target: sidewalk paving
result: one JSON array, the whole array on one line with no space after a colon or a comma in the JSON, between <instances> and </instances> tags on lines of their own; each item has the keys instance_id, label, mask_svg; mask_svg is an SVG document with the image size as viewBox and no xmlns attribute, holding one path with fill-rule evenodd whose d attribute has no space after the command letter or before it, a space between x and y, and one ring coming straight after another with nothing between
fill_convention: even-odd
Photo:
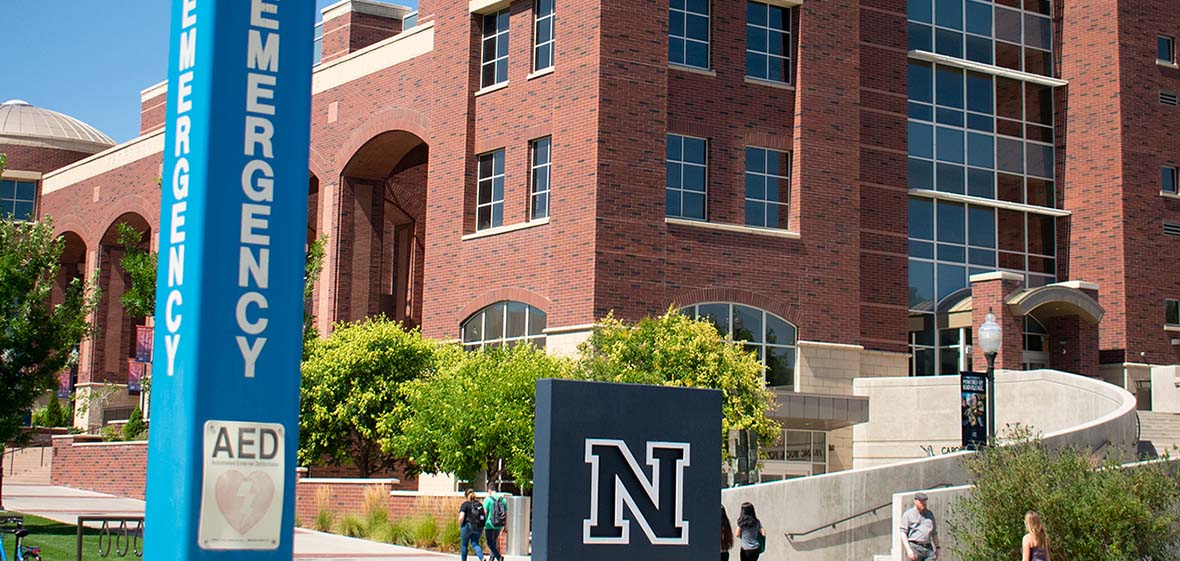
<instances>
[{"instance_id":1,"label":"sidewalk paving","mask_svg":"<svg viewBox=\"0 0 1180 561\"><path fill-rule=\"evenodd\" d=\"M10 484L5 483L2 488L4 509L43 517L68 524L76 524L78 516L143 516L145 502L59 486ZM457 559L458 555L439 553L357 539L297 528L294 541L294 560L324 561L440 561Z\"/></svg>"}]
</instances>

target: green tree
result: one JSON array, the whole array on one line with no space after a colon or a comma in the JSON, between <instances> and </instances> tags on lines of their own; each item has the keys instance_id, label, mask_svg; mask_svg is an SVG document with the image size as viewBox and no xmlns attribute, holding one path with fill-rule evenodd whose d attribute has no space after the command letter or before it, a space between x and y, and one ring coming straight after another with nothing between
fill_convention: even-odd
<instances>
[{"instance_id":1,"label":"green tree","mask_svg":"<svg viewBox=\"0 0 1180 561\"><path fill-rule=\"evenodd\" d=\"M765 388L763 369L755 354L746 350L739 344L726 341L710 322L691 319L670 308L663 316L646 318L631 326L609 315L595 326L592 336L582 345L577 377L599 381L719 389L723 394L722 442L726 442L729 431L735 429L754 430L766 444L773 442L780 434L781 426L767 416L774 403L772 393ZM728 457L728 450L723 450L724 457Z\"/></svg>"},{"instance_id":2,"label":"green tree","mask_svg":"<svg viewBox=\"0 0 1180 561\"><path fill-rule=\"evenodd\" d=\"M146 249L146 232L141 232L126 222L122 222L117 225L117 243L124 247L125 252L120 261L120 265L130 278L130 284L120 297L120 301L126 311L133 317L146 317L154 315L156 292L157 254Z\"/></svg>"},{"instance_id":3,"label":"green tree","mask_svg":"<svg viewBox=\"0 0 1180 561\"><path fill-rule=\"evenodd\" d=\"M1090 451L1073 449L1050 450L1026 430L1018 430L1008 445L989 448L963 461L976 486L972 494L954 503L948 529L957 542L955 548L962 561L991 561L997 559L1019 559L1025 513L1031 509L1039 512L1049 534L1052 558L1074 561L1138 561L1148 559L1176 559L1180 546L1180 480L1167 463L1140 464L1133 467L1121 467L1115 458L1099 459Z\"/></svg>"},{"instance_id":4,"label":"green tree","mask_svg":"<svg viewBox=\"0 0 1180 561\"><path fill-rule=\"evenodd\" d=\"M52 305L50 299L57 278L64 241L54 237L52 224L47 220L42 222L0 221L0 443L6 442L18 433L22 416L43 393L58 387L57 375L77 359L72 350L93 330L86 317L97 305L98 289L92 284L76 279L70 283L60 304Z\"/></svg>"},{"instance_id":5,"label":"green tree","mask_svg":"<svg viewBox=\"0 0 1180 561\"><path fill-rule=\"evenodd\" d=\"M315 344L302 368L299 459L304 464L326 460L336 465L355 465L362 477L397 466L397 456L384 452L379 442L378 425L401 404L400 385L423 376L435 369L442 357L438 343L424 338L418 330L406 330L402 324L382 318L370 318L355 323L338 325L328 338Z\"/></svg>"},{"instance_id":6,"label":"green tree","mask_svg":"<svg viewBox=\"0 0 1180 561\"><path fill-rule=\"evenodd\" d=\"M315 285L319 278L322 271L327 236L325 235L312 241L308 246L306 258L304 286L303 358L303 360L308 360L313 345L319 340L319 334L315 324L316 317L314 313L313 299Z\"/></svg>"},{"instance_id":7,"label":"green tree","mask_svg":"<svg viewBox=\"0 0 1180 561\"><path fill-rule=\"evenodd\" d=\"M129 418L122 428L122 438L126 441L130 441L146 439L147 433L147 427L144 421L142 411L140 407L136 406L131 413Z\"/></svg>"},{"instance_id":8,"label":"green tree","mask_svg":"<svg viewBox=\"0 0 1180 561\"><path fill-rule=\"evenodd\" d=\"M489 348L452 357L438 373L403 384L405 401L395 414L386 419L382 433L386 449L409 460L417 471L428 473L452 473L463 479L472 480L480 470L487 470L489 483L496 483L510 474L522 489L532 485L536 381L540 379L569 377L572 365L568 360L551 355L530 345L518 345L510 349ZM448 352L461 353L455 345Z\"/></svg>"},{"instance_id":9,"label":"green tree","mask_svg":"<svg viewBox=\"0 0 1180 561\"><path fill-rule=\"evenodd\" d=\"M63 407L56 396L51 396L46 406L33 414L32 423L35 426L50 427L61 427L68 426L70 420L67 409Z\"/></svg>"},{"instance_id":10,"label":"green tree","mask_svg":"<svg viewBox=\"0 0 1180 561\"><path fill-rule=\"evenodd\" d=\"M117 228L117 243L125 248L125 253L119 264L130 278L130 282L120 301L126 311L132 316L141 317L153 316L155 312L155 301L158 266L158 254L144 248L146 243L145 232L140 232L128 223L118 223ZM304 312L304 329L303 360L308 358L311 346L319 337L312 306L306 303L312 299L315 284L318 280L322 271L322 265L327 237L323 235L309 244L307 251L304 286L305 307ZM151 383L145 380L145 384Z\"/></svg>"}]
</instances>

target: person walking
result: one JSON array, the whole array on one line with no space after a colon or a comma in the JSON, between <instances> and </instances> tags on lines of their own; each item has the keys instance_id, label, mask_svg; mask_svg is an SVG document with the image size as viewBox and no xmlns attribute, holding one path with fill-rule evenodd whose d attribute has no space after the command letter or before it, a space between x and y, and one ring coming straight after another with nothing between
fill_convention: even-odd
<instances>
[{"instance_id":1,"label":"person walking","mask_svg":"<svg viewBox=\"0 0 1180 561\"><path fill-rule=\"evenodd\" d=\"M920 492L914 496L913 506L902 515L898 529L900 533L903 546L910 561L936 561L941 550L935 517L927 507L928 496L924 493Z\"/></svg>"},{"instance_id":2,"label":"person walking","mask_svg":"<svg viewBox=\"0 0 1180 561\"><path fill-rule=\"evenodd\" d=\"M762 551L765 537L765 531L756 515L754 507L750 502L744 502L741 506L735 536L740 543L740 561L757 561Z\"/></svg>"},{"instance_id":3,"label":"person walking","mask_svg":"<svg viewBox=\"0 0 1180 561\"><path fill-rule=\"evenodd\" d=\"M720 561L729 561L730 555L730 550L733 548L735 535L729 520L725 507L722 504L721 511Z\"/></svg>"},{"instance_id":4,"label":"person walking","mask_svg":"<svg viewBox=\"0 0 1180 561\"><path fill-rule=\"evenodd\" d=\"M483 506L477 499L474 490L468 489L466 493L467 501L462 504L459 513L459 521L461 532L461 544L460 555L461 561L467 561L469 543L474 549L477 561L483 561L483 552L480 544L480 540L486 521L486 512Z\"/></svg>"},{"instance_id":5,"label":"person walking","mask_svg":"<svg viewBox=\"0 0 1180 561\"><path fill-rule=\"evenodd\" d=\"M504 561L499 549L499 537L506 524L508 510L505 494L490 491L483 503L484 510L486 515L486 522L484 529L487 545L490 552L489 561Z\"/></svg>"},{"instance_id":6,"label":"person walking","mask_svg":"<svg viewBox=\"0 0 1180 561\"><path fill-rule=\"evenodd\" d=\"M1036 511L1028 511L1024 519L1026 531L1022 541L1022 561L1050 561L1049 540L1040 516Z\"/></svg>"}]
</instances>

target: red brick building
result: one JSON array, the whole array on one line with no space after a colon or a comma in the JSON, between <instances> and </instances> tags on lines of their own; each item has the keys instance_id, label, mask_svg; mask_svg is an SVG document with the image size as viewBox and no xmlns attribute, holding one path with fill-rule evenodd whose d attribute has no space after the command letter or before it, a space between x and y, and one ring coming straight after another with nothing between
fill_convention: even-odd
<instances>
[{"instance_id":1,"label":"red brick building","mask_svg":"<svg viewBox=\"0 0 1180 561\"><path fill-rule=\"evenodd\" d=\"M1052 367L1099 376L1132 389L1152 368L1180 363L1180 328L1167 299L1180 299L1180 263L1170 249L1180 228L1180 197L1159 179L1180 162L1168 155L1180 78L1174 57L1157 62L1151 46L1178 27L1112 0L1065 5L1047 0L950 0L767 0L743 2L696 0L421 0L419 12L370 0L345 0L324 10L320 61L314 71L308 239L328 235L325 269L312 304L322 328L379 313L420 326L428 336L462 340L470 346L525 339L571 354L605 313L633 320L677 306L713 319L727 335L750 342L768 366L768 384L780 389L780 416L792 430L783 456L835 470L850 464L847 426L868 417L864 401L849 397L852 377L952 373L971 366L971 328L996 308L1007 335L997 365L1011 369ZM121 286L111 232L120 220L155 232L166 86L144 90L141 137L43 176L38 207L70 241L77 271L103 270L105 336L82 354L78 384L121 381L135 323L116 305ZM9 167L32 166L16 155Z\"/></svg>"}]
</instances>

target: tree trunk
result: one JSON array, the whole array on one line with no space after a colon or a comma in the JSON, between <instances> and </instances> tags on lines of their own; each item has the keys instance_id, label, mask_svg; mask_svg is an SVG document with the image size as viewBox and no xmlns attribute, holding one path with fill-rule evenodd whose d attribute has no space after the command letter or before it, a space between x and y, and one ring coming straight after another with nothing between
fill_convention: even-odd
<instances>
[{"instance_id":1,"label":"tree trunk","mask_svg":"<svg viewBox=\"0 0 1180 561\"><path fill-rule=\"evenodd\" d=\"M6 451L6 447L0 443L0 511L4 510L2 499L3 493L3 459Z\"/></svg>"}]
</instances>

